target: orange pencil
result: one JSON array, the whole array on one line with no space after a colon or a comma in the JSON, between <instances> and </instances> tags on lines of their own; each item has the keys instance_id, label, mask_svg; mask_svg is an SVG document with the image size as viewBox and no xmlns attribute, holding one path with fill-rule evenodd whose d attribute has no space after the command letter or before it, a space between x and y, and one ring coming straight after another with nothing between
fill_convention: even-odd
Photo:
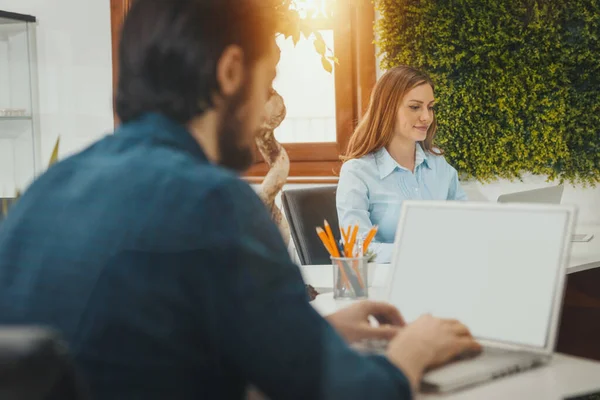
<instances>
[{"instance_id":1,"label":"orange pencil","mask_svg":"<svg viewBox=\"0 0 600 400\"><path fill-rule=\"evenodd\" d=\"M353 230L351 235L350 242L348 245L348 249L347 254L351 254L347 257L355 257L355 253L353 251L354 247L355 247L358 230L358 224L356 224ZM352 267L358 279L360 287L362 288L366 287L365 286L357 266L356 261L352 261ZM356 256L358 256L358 252L357 251ZM350 232L350 228L349 226L349 230Z\"/></svg>"},{"instance_id":2,"label":"orange pencil","mask_svg":"<svg viewBox=\"0 0 600 400\"><path fill-rule=\"evenodd\" d=\"M353 249L356 241L356 237L358 232L358 225L355 225L352 231L352 232L349 244L348 245L348 249L344 251L346 251L346 255L349 257L353 257Z\"/></svg>"},{"instance_id":3,"label":"orange pencil","mask_svg":"<svg viewBox=\"0 0 600 400\"><path fill-rule=\"evenodd\" d=\"M325 232L322 228L318 227L317 229L316 227L316 231L323 244L330 255L333 256L333 251L329 242L329 238Z\"/></svg>"},{"instance_id":4,"label":"orange pencil","mask_svg":"<svg viewBox=\"0 0 600 400\"><path fill-rule=\"evenodd\" d=\"M325 240L328 239L327 242L329 243L330 253L333 257L340 257L338 249L333 236L331 228L328 222L324 220L325 231L318 227L318 233L322 241L325 243ZM344 284L349 288L351 288L351 284L349 279L341 263L338 259L338 263Z\"/></svg>"},{"instance_id":5,"label":"orange pencil","mask_svg":"<svg viewBox=\"0 0 600 400\"><path fill-rule=\"evenodd\" d=\"M377 226L373 226L368 233L363 245L363 252L366 253L370 244L372 240L375 236L378 230L378 226L376 225Z\"/></svg>"},{"instance_id":6,"label":"orange pencil","mask_svg":"<svg viewBox=\"0 0 600 400\"><path fill-rule=\"evenodd\" d=\"M340 231L344 242L344 249L348 240L348 235L344 229L340 227Z\"/></svg>"},{"instance_id":7,"label":"orange pencil","mask_svg":"<svg viewBox=\"0 0 600 400\"><path fill-rule=\"evenodd\" d=\"M350 236L349 241L345 242L344 248L345 256L353 259L354 255L352 251L355 243L358 230L358 225L355 225L351 235L350 232L352 227L350 225L348 228L348 236ZM360 287L364 289L365 286L360 274L355 259L352 262L352 268L354 271L358 280Z\"/></svg>"},{"instance_id":8,"label":"orange pencil","mask_svg":"<svg viewBox=\"0 0 600 400\"><path fill-rule=\"evenodd\" d=\"M324 223L325 231L326 233L329 238L330 244L333 251L333 256L336 257L340 257L340 255L330 226L326 219L325 221L324 219Z\"/></svg>"},{"instance_id":9,"label":"orange pencil","mask_svg":"<svg viewBox=\"0 0 600 400\"><path fill-rule=\"evenodd\" d=\"M353 260L352 263L352 268L354 271L358 280L360 286L363 290L365 287L365 285L357 266L357 260Z\"/></svg>"}]
</instances>

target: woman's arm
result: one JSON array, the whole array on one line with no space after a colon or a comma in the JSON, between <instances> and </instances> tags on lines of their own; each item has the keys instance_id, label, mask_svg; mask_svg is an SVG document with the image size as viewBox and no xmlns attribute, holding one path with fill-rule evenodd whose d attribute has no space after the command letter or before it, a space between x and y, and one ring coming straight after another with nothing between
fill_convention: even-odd
<instances>
[{"instance_id":1,"label":"woman's arm","mask_svg":"<svg viewBox=\"0 0 600 400\"><path fill-rule=\"evenodd\" d=\"M367 185L357 172L357 168L349 162L344 164L340 173L336 197L336 202L338 215L339 225L342 228L352 225L358 224L359 228L359 237L365 237L373 225L371 221L369 207L370 203L369 196L369 190ZM380 263L390 263L392 255L393 244L389 243L381 243L375 237L370 247L373 252L377 255L376 261Z\"/></svg>"},{"instance_id":2,"label":"woman's arm","mask_svg":"<svg viewBox=\"0 0 600 400\"><path fill-rule=\"evenodd\" d=\"M466 194L462 188L459 181L457 171L453 167L448 164L448 166L451 170L451 181L449 186L449 190L447 200L465 201L469 200Z\"/></svg>"}]
</instances>

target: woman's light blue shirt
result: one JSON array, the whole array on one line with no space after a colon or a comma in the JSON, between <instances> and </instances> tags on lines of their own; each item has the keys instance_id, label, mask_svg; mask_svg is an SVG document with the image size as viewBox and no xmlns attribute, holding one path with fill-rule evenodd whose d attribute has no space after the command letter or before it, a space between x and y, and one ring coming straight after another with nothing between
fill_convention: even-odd
<instances>
[{"instance_id":1,"label":"woman's light blue shirt","mask_svg":"<svg viewBox=\"0 0 600 400\"><path fill-rule=\"evenodd\" d=\"M364 237L373 225L378 225L378 232L370 248L378 255L376 261L380 263L390 262L395 234L401 210L401 205L404 200L468 200L460 185L457 172L444 158L424 151L421 146L417 144L414 173L398 164L384 148L358 159L353 159L344 163L341 169L336 198L340 228L359 223L359 236Z\"/></svg>"}]
</instances>

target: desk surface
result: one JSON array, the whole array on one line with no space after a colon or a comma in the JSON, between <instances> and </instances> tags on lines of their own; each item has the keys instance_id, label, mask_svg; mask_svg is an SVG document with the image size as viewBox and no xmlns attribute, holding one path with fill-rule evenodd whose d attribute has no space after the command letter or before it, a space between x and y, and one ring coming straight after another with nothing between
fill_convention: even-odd
<instances>
[{"instance_id":1,"label":"desk surface","mask_svg":"<svg viewBox=\"0 0 600 400\"><path fill-rule=\"evenodd\" d=\"M577 396L600 391L600 363L557 353L549 365L451 394L445 395L418 395L417 399L422 400L445 399L477 400L482 399L536 399L561 400L567 397ZM301 271L306 283L310 284L322 292L311 304L321 315L327 315L352 303L347 300L334 300L331 290L333 279L331 265L324 266L302 266ZM600 268L600 226L577 229L577 233L594 233L594 238L588 243L573 243L570 262L566 272L570 274L595 268ZM370 264L369 269L369 297L373 299L384 299L387 276L390 268L390 264Z\"/></svg>"},{"instance_id":2,"label":"desk surface","mask_svg":"<svg viewBox=\"0 0 600 400\"><path fill-rule=\"evenodd\" d=\"M419 395L416 399L423 400L445 399L452 400L509 399L513 400L524 399L562 400L566 397L595 392L600 392L600 363L592 361L560 354L556 354L550 364L535 369L454 393L445 395ZM332 293L326 293L318 296L311 304L321 315L327 315L352 303L347 300L334 300ZM375 287L370 290L370 298L376 299L382 297L382 288Z\"/></svg>"},{"instance_id":3,"label":"desk surface","mask_svg":"<svg viewBox=\"0 0 600 400\"><path fill-rule=\"evenodd\" d=\"M436 399L451 400L459 400L526 399L560 400L570 397L591 393L600 392L600 363L564 355L556 354L550 364L536 369L486 383L469 389L446 395L418 395L417 400L432 400Z\"/></svg>"},{"instance_id":4,"label":"desk surface","mask_svg":"<svg viewBox=\"0 0 600 400\"><path fill-rule=\"evenodd\" d=\"M586 270L600 267L600 226L596 225L594 226L582 226L575 229L576 233L587 234L592 234L595 236L588 242L576 242L572 243L571 254L569 265L566 272L569 274Z\"/></svg>"}]
</instances>

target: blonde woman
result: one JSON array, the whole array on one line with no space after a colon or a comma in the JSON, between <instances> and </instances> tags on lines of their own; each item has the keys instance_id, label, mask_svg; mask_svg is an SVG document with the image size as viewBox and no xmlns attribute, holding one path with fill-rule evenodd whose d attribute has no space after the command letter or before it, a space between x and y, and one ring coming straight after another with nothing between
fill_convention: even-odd
<instances>
[{"instance_id":1,"label":"blonde woman","mask_svg":"<svg viewBox=\"0 0 600 400\"><path fill-rule=\"evenodd\" d=\"M400 66L389 70L383 75L374 87L367 112L358 125L350 140L346 154L341 158L344 162L341 170L337 193L337 209L340 227L358 223L360 228L359 235L365 235L374 224L379 228L372 247L380 263L390 263L394 238L403 200L467 200L466 195L459 184L457 172L445 159L434 143L437 127L434 109L434 84L426 74L412 67Z\"/></svg>"}]
</instances>

